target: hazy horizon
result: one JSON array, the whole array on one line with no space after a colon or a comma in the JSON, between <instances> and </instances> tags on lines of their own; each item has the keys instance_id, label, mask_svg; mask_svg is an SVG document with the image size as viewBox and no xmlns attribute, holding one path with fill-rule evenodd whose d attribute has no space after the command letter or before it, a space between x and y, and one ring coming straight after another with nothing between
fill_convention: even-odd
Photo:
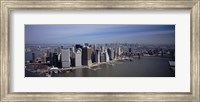
<instances>
[{"instance_id":1,"label":"hazy horizon","mask_svg":"<svg viewBox=\"0 0 200 102\"><path fill-rule=\"evenodd\" d=\"M25 25L25 44L74 44L91 43L95 44L110 43L129 43L148 44L175 44L175 25L138 25L116 24L64 24L54 25L56 24L51 24L45 25L42 24L38 25Z\"/></svg>"}]
</instances>

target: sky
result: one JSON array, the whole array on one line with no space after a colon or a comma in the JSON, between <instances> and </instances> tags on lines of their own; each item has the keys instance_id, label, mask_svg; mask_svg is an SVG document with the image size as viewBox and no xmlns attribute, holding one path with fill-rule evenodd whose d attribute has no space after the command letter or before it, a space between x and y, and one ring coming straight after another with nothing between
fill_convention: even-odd
<instances>
[{"instance_id":1,"label":"sky","mask_svg":"<svg viewBox=\"0 0 200 102\"><path fill-rule=\"evenodd\" d=\"M69 24L61 25L49 24L47 25L41 24L39 25L25 25L25 44L78 44L85 43L98 44L107 43L130 43L149 44L175 44L175 25L138 25L116 24Z\"/></svg>"}]
</instances>

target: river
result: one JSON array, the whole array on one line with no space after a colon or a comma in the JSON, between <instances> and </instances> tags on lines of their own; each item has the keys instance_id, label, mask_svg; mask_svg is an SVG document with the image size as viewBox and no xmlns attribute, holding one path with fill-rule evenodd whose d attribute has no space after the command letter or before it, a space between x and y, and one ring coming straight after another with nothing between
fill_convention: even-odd
<instances>
[{"instance_id":1,"label":"river","mask_svg":"<svg viewBox=\"0 0 200 102\"><path fill-rule=\"evenodd\" d=\"M121 62L117 62L113 65L107 64L103 64L95 67L91 69L87 69L87 68L73 70L72 72L65 73L53 74L52 77L175 77L175 72L171 69L170 68L168 61L172 60L170 58L162 57L157 57L149 56L147 57L141 57L140 59L136 58L132 61Z\"/></svg>"}]
</instances>

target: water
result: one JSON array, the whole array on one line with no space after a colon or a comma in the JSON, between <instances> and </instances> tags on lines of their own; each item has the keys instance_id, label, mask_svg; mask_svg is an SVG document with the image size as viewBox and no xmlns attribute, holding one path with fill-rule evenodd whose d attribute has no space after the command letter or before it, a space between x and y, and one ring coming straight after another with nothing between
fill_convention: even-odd
<instances>
[{"instance_id":1,"label":"water","mask_svg":"<svg viewBox=\"0 0 200 102\"><path fill-rule=\"evenodd\" d=\"M108 64L104 64L93 68L94 69L86 69L88 68L81 69L77 69L71 72L67 73L65 73L53 74L52 77L175 77L175 74L173 70L171 69L170 68L168 61L172 60L170 58L156 57L141 57L141 59L138 59L136 58L132 61L121 62L117 62L114 66Z\"/></svg>"}]
</instances>

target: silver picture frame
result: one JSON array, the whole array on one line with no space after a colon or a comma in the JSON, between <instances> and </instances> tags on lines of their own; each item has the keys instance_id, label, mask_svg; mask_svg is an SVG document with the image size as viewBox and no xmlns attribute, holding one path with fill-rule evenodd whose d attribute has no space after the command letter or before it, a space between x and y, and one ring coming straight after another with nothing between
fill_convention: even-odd
<instances>
[{"instance_id":1,"label":"silver picture frame","mask_svg":"<svg viewBox=\"0 0 200 102\"><path fill-rule=\"evenodd\" d=\"M199 102L200 100L200 65L199 67L200 61L200 27L200 0L157 0L153 1L145 0L113 0L109 1L103 0L73 0L75 1L69 0L0 0L0 19L1 24L0 29L0 89L0 101L4 102L13 101L27 102L30 101L49 101L53 102L62 101L73 101L71 102L80 101L97 101L106 102L111 101L115 102L120 101L154 101L152 102L159 101L169 101L192 102ZM10 41L9 36L10 29L9 28L10 21L9 17L12 10L18 10L20 9L47 9L51 10L56 9L106 9L151 9L189 9L191 17L190 24L191 37L190 42L191 43L190 54L191 61L190 62L191 77L190 78L191 92L131 92L91 92L93 93L85 92L10 92L9 89L10 85L9 80L10 64L9 62L11 57L9 53L10 49L9 45Z\"/></svg>"}]
</instances>

